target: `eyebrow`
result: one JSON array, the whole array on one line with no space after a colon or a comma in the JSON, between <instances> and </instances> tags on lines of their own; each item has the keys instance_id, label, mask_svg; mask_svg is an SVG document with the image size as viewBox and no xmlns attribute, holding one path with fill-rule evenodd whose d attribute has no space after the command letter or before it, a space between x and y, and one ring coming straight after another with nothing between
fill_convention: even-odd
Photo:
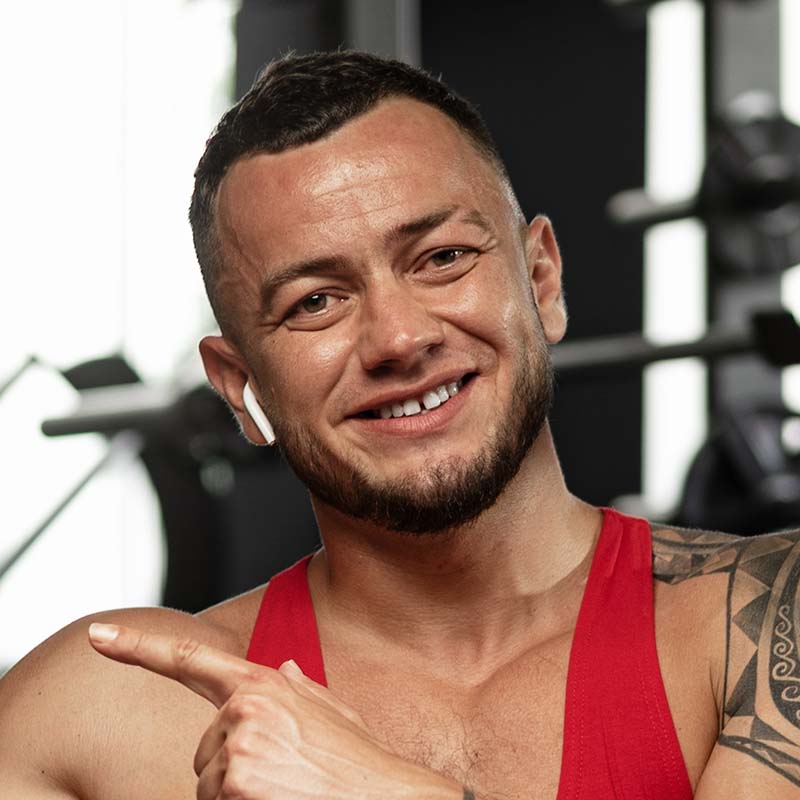
<instances>
[{"instance_id":1,"label":"eyebrow","mask_svg":"<svg viewBox=\"0 0 800 800\"><path fill-rule=\"evenodd\" d=\"M261 281L260 294L262 310L267 311L271 309L276 294L283 286L305 277L340 274L347 271L350 266L349 260L342 256L328 256L302 261L284 266L266 277ZM460 210L460 206L449 206L395 226L384 236L384 245L388 248L424 234L437 228L449 220ZM494 235L494 229L487 217L474 208L465 212L459 221L476 227L488 235Z\"/></svg>"}]
</instances>

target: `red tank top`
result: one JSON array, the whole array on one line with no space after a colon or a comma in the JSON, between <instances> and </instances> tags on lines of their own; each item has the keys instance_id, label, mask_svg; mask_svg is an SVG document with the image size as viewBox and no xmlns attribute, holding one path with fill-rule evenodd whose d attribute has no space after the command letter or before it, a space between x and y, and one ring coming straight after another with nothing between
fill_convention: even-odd
<instances>
[{"instance_id":1,"label":"red tank top","mask_svg":"<svg viewBox=\"0 0 800 800\"><path fill-rule=\"evenodd\" d=\"M664 690L655 644L651 542L648 522L604 508L604 522L593 559L572 642L567 682L562 762L557 800L691 800L692 790ZM309 677L326 686L323 658L306 575L310 555L271 580L264 594L247 656L252 661L275 668L292 657Z\"/></svg>"}]
</instances>

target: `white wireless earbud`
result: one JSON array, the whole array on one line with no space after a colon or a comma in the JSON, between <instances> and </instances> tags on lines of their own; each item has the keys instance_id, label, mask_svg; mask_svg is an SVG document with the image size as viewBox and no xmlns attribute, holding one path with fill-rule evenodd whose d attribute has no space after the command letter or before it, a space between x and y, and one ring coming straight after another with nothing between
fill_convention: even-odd
<instances>
[{"instance_id":1,"label":"white wireless earbud","mask_svg":"<svg viewBox=\"0 0 800 800\"><path fill-rule=\"evenodd\" d=\"M259 404L250 386L249 382L246 382L243 392L243 400L245 407L256 426L264 437L268 445L274 444L276 438L272 427L263 410Z\"/></svg>"}]
</instances>

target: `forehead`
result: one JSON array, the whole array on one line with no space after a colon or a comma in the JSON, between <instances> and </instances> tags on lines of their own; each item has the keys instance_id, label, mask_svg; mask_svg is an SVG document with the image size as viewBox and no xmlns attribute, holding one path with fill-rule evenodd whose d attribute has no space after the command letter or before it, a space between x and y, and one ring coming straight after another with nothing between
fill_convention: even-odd
<instances>
[{"instance_id":1,"label":"forehead","mask_svg":"<svg viewBox=\"0 0 800 800\"><path fill-rule=\"evenodd\" d=\"M235 162L221 184L217 202L217 219L224 244L232 244L248 262L281 259L286 251L342 245L340 238L367 237L436 208L453 205L475 208L493 216L510 211L506 187L497 170L450 118L428 105L405 98L389 98L320 141L275 154L261 153Z\"/></svg>"}]
</instances>

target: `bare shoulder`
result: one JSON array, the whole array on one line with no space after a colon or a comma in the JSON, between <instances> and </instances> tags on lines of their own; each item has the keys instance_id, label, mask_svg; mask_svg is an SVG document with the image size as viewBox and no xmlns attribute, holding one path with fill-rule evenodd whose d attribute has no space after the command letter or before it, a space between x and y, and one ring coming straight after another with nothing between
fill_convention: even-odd
<instances>
[{"instance_id":1,"label":"bare shoulder","mask_svg":"<svg viewBox=\"0 0 800 800\"><path fill-rule=\"evenodd\" d=\"M180 797L195 784L191 761L201 734L213 717L214 707L179 685L141 669L112 662L98 654L89 644L87 630L92 621L112 622L182 638L193 639L243 657L248 643L250 611L257 602L254 592L194 616L163 608L109 610L74 622L48 639L19 662L0 682L0 771L17 795L33 798L74 798L161 796ZM119 786L129 787L120 795Z\"/></svg>"},{"instance_id":2,"label":"bare shoulder","mask_svg":"<svg viewBox=\"0 0 800 800\"><path fill-rule=\"evenodd\" d=\"M676 584L694 578L701 577L728 571L728 567L736 560L736 555L740 550L756 540L771 540L771 536L755 537L743 537L721 532L684 529L664 526L651 523L654 573L655 579L670 584Z\"/></svg>"},{"instance_id":3,"label":"bare shoulder","mask_svg":"<svg viewBox=\"0 0 800 800\"><path fill-rule=\"evenodd\" d=\"M737 751L772 774L800 787L800 553L800 531L793 530L752 537L739 537L721 533L653 528L654 579L692 597L692 613L722 645L718 689L718 749Z\"/></svg>"},{"instance_id":4,"label":"bare shoulder","mask_svg":"<svg viewBox=\"0 0 800 800\"><path fill-rule=\"evenodd\" d=\"M221 635L228 636L230 645L239 651L236 655L245 656L256 620L265 589L270 584L263 585L220 603L205 610L196 615L197 619ZM228 652L235 652L230 647Z\"/></svg>"}]
</instances>

